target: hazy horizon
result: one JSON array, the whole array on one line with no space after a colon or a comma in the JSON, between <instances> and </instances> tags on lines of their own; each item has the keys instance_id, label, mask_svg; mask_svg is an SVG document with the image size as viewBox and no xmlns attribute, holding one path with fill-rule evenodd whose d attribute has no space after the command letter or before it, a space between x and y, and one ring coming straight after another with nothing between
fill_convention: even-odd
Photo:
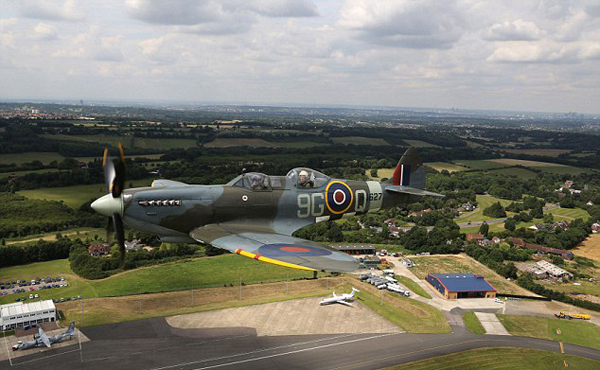
<instances>
[{"instance_id":1,"label":"hazy horizon","mask_svg":"<svg viewBox=\"0 0 600 370\"><path fill-rule=\"evenodd\" d=\"M238 105L257 105L321 107L381 107L417 109L450 109L511 112L600 114L600 4L596 1L556 1L552 0L495 2L471 0L449 1L284 0L164 1L147 0L109 1L62 1L28 0L1 3L0 9L0 100L103 101L132 101L136 102Z\"/></svg>"}]
</instances>

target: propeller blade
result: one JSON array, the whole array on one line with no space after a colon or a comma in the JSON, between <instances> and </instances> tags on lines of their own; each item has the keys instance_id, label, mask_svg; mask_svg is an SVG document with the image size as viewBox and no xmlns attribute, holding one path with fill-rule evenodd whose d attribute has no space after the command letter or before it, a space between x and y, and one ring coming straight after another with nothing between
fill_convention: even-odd
<instances>
[{"instance_id":1,"label":"propeller blade","mask_svg":"<svg viewBox=\"0 0 600 370\"><path fill-rule=\"evenodd\" d=\"M110 157L108 152L108 148L105 149L103 159L104 174L107 190L114 198L118 198L121 194L124 188L125 182L125 162L124 151L120 142L118 146L119 152L119 156L116 160Z\"/></svg>"},{"instance_id":2,"label":"propeller blade","mask_svg":"<svg viewBox=\"0 0 600 370\"><path fill-rule=\"evenodd\" d=\"M125 249L125 238L122 218L121 217L120 215L115 213L112 217L113 217L113 222L116 233L119 249L121 256L121 267L123 266L125 257L126 250Z\"/></svg>"},{"instance_id":3,"label":"propeller blade","mask_svg":"<svg viewBox=\"0 0 600 370\"><path fill-rule=\"evenodd\" d=\"M114 179L112 183L113 184L112 189L112 194L115 198L120 196L124 188L125 184L125 162L124 151L120 142L118 146L119 152L119 156L114 166L115 174Z\"/></svg>"}]
</instances>

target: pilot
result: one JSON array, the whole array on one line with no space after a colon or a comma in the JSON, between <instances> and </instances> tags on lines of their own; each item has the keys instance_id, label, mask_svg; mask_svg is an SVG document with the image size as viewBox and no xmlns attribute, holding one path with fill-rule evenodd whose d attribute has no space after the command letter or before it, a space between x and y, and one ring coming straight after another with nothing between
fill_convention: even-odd
<instances>
[{"instance_id":1,"label":"pilot","mask_svg":"<svg viewBox=\"0 0 600 370\"><path fill-rule=\"evenodd\" d=\"M265 181L264 180L262 175L257 174L253 174L250 178L251 185L252 189L259 190L266 189Z\"/></svg>"},{"instance_id":2,"label":"pilot","mask_svg":"<svg viewBox=\"0 0 600 370\"><path fill-rule=\"evenodd\" d=\"M309 175L307 171L305 170L301 170L299 174L299 185L302 187L311 187L313 186L313 182L309 180Z\"/></svg>"}]
</instances>

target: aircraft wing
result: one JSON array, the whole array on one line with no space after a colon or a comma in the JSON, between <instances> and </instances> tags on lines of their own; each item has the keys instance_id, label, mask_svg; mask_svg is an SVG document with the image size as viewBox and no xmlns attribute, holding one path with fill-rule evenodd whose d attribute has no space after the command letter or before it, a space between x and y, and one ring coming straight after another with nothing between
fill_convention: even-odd
<instances>
[{"instance_id":1,"label":"aircraft wing","mask_svg":"<svg viewBox=\"0 0 600 370\"><path fill-rule=\"evenodd\" d=\"M405 186L392 185L386 187L385 190L390 192L421 196L430 196L442 198L445 197L444 195L432 192L422 189Z\"/></svg>"},{"instance_id":2,"label":"aircraft wing","mask_svg":"<svg viewBox=\"0 0 600 370\"><path fill-rule=\"evenodd\" d=\"M350 307L352 307L354 306L350 303L343 300L339 300L336 302Z\"/></svg>"},{"instance_id":3,"label":"aircraft wing","mask_svg":"<svg viewBox=\"0 0 600 370\"><path fill-rule=\"evenodd\" d=\"M50 348L51 346L50 340L49 339L46 334L42 329L41 326L38 330L39 338L46 346L46 347Z\"/></svg>"},{"instance_id":4,"label":"aircraft wing","mask_svg":"<svg viewBox=\"0 0 600 370\"><path fill-rule=\"evenodd\" d=\"M208 225L194 229L189 235L194 239L203 243L208 243L216 247L221 248L240 255L261 261L297 269L312 271L323 270L341 272L350 272L358 269L358 262L352 257L342 252L337 251L308 240L280 234L264 229L259 229L242 225L224 223Z\"/></svg>"}]
</instances>

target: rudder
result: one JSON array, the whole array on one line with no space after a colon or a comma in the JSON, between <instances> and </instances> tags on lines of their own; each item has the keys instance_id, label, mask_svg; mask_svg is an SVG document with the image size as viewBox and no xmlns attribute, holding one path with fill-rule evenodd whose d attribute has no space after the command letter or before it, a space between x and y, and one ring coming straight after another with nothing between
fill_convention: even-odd
<instances>
[{"instance_id":1,"label":"rudder","mask_svg":"<svg viewBox=\"0 0 600 370\"><path fill-rule=\"evenodd\" d=\"M399 161L394 171L392 178L385 182L398 186L403 186L421 189L425 189L425 177L426 179L423 163L414 147L409 147L407 151L403 155Z\"/></svg>"}]
</instances>

